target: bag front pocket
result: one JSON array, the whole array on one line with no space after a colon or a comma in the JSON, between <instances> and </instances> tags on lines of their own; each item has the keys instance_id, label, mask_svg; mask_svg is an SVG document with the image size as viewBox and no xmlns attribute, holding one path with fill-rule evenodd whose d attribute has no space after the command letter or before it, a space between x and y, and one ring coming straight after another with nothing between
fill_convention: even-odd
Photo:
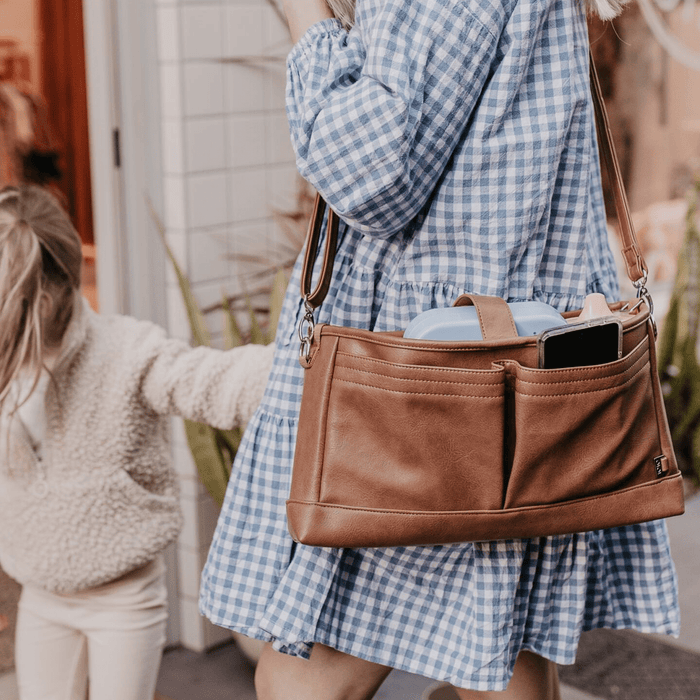
<instances>
[{"instance_id":1,"label":"bag front pocket","mask_svg":"<svg viewBox=\"0 0 700 700\"><path fill-rule=\"evenodd\" d=\"M329 402L320 492L320 502L361 507L408 511L450 511L500 508L503 494L503 459L504 369L469 370L397 364L340 353L337 353Z\"/></svg>"},{"instance_id":2,"label":"bag front pocket","mask_svg":"<svg viewBox=\"0 0 700 700\"><path fill-rule=\"evenodd\" d=\"M511 362L503 362L512 380L512 414L508 421L508 440L513 445L512 466L506 489L504 508L556 503L599 494L653 480L656 474L654 459L661 454L650 362L649 338L645 338L631 353L619 361L603 365L555 370L528 369Z\"/></svg>"}]
</instances>

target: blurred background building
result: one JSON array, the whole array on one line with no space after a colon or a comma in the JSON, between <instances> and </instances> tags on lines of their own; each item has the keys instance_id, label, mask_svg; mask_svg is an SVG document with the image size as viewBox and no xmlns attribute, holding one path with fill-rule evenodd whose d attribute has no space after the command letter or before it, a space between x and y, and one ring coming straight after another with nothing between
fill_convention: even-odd
<instances>
[{"instance_id":1,"label":"blurred background building","mask_svg":"<svg viewBox=\"0 0 700 700\"><path fill-rule=\"evenodd\" d=\"M289 230L277 213L295 211L299 205L299 187L284 114L284 58L290 47L287 29L273 0L0 0L0 185L28 177L60 189L82 238L86 261L85 294L100 311L127 313L161 323L172 335L189 339L190 331L177 281L168 264L157 226L162 223L167 242L191 282L200 307L214 309L224 295L256 291L257 272L289 246ZM700 2L695 0L641 0L632 4L614 24L591 23L591 36L632 205L652 272L652 283L669 290L683 233L686 191L700 171ZM181 478L185 529L168 556L171 611L168 642L200 651L229 638L228 633L205 622L196 611L199 576L219 510L201 486L179 421L173 421L175 462ZM0 574L0 604L9 608L17 589ZM207 316L215 343L222 335L223 313L215 310Z\"/></svg>"}]
</instances>

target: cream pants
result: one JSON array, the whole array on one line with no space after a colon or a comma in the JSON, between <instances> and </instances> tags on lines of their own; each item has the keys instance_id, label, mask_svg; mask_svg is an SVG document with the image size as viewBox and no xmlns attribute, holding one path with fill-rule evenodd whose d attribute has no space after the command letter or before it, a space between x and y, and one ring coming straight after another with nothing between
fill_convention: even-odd
<instances>
[{"instance_id":1,"label":"cream pants","mask_svg":"<svg viewBox=\"0 0 700 700\"><path fill-rule=\"evenodd\" d=\"M20 700L86 700L89 677L89 700L153 700L160 661L165 642L166 606L165 566L161 556L148 565L104 586L70 595L55 594L26 585L20 597L16 636L16 668Z\"/></svg>"}]
</instances>

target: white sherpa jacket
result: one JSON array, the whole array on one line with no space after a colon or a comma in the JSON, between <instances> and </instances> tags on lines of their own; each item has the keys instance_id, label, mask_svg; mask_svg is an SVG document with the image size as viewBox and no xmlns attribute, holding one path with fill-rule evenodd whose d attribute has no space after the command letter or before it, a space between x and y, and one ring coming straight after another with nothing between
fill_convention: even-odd
<instances>
[{"instance_id":1,"label":"white sherpa jacket","mask_svg":"<svg viewBox=\"0 0 700 700\"><path fill-rule=\"evenodd\" d=\"M108 582L146 563L177 537L181 524L177 488L169 453L167 415L174 414L225 429L245 424L261 400L272 360L272 346L245 346L226 352L204 347L192 348L183 341L168 339L160 327L130 317L97 315L79 298L54 368L55 386L49 381L45 401L47 426L43 448L43 461L38 460L22 421L8 416L8 406L0 416L0 566L17 581L55 592L76 592Z\"/></svg>"}]
</instances>

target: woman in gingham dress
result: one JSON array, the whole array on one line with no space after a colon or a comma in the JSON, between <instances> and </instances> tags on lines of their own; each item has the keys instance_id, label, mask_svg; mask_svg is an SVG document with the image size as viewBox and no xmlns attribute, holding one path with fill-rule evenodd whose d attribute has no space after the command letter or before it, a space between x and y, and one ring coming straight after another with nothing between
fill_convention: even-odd
<instances>
[{"instance_id":1,"label":"woman in gingham dress","mask_svg":"<svg viewBox=\"0 0 700 700\"><path fill-rule=\"evenodd\" d=\"M415 315L430 308L450 306L462 292L497 295L509 301L536 299L563 310L581 307L586 293L601 292L610 300L618 297L616 273L607 240L588 74L588 41L585 13L578 0L357 0L355 22L348 32L321 0L284 0L295 45L288 59L287 112L299 169L342 219L331 290L318 313L318 321L385 331L404 328ZM392 667L454 684L461 698L497 697L536 700L558 697L552 663L573 664L580 632L602 626L677 635L679 627L676 581L664 522L566 536L445 546L345 550L295 545L287 532L284 503L289 491L303 371L299 365L296 326L301 313L298 263L291 281L277 335L276 359L265 397L243 440L202 578L201 611L215 623L269 643L259 663L256 681L260 700L363 700L372 696ZM599 0L598 14L614 15L618 8Z\"/></svg>"}]
</instances>

